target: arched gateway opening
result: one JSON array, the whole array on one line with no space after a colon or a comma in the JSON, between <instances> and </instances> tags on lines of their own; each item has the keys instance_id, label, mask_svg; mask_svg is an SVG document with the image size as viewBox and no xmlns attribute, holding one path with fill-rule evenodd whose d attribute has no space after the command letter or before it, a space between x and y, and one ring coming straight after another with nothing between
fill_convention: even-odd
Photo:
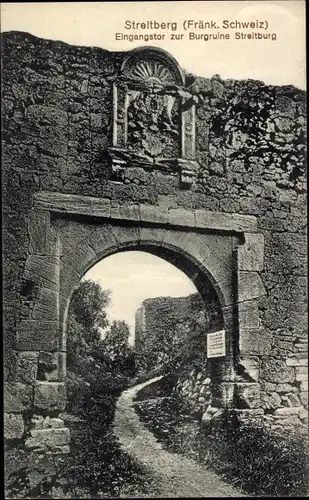
<instances>
[{"instance_id":1,"label":"arched gateway opening","mask_svg":"<svg viewBox=\"0 0 309 500\"><path fill-rule=\"evenodd\" d=\"M178 385L180 393L189 373L193 371L192 386L198 385L205 381L208 387L213 375L215 387L220 376L214 370L215 366L208 357L208 336L221 336L225 334L223 312L217 293L207 276L203 277L202 271L186 258L182 259L173 251L145 245L146 250L122 250L102 259L91 267L82 278L72 295L67 322L67 353L69 361L83 357L74 355L74 343L72 359L72 335L75 335L76 327L71 328L72 317L81 317L82 328L85 322L89 327L84 329L84 336L90 349L96 358L95 348L104 355L109 356L114 370L125 366L123 373L127 371L128 360L130 363L130 384L135 384L140 380L151 379L156 375L168 376L170 388ZM201 415L210 403L210 399L200 396L201 402L197 401L198 411ZM94 321L98 318L103 328L91 327L93 318L88 319L91 309ZM102 301L102 313L99 313L97 304ZM205 391L209 397L210 388L205 386ZM223 352L216 352L217 357L223 357Z\"/></svg>"},{"instance_id":2,"label":"arched gateway opening","mask_svg":"<svg viewBox=\"0 0 309 500\"><path fill-rule=\"evenodd\" d=\"M200 351L199 356L205 366L207 360L207 376L211 381L211 397L208 401L204 411L210 402L216 407L224 407L232 403L233 393L226 391L226 382L232 381L234 370L234 347L233 334L235 330L233 308L233 297L231 290L233 277L232 262L233 236L222 237L210 233L204 234L198 232L183 230L177 231L169 229L162 230L160 237L157 229L143 226L133 228L125 224L103 224L86 221L82 223L73 219L62 219L57 221L60 231L61 248L60 261L60 322L61 329L59 341L60 350L65 357L67 342L67 317L72 294L84 276L100 262L108 257L135 251L150 254L164 260L185 274L193 284L204 305L204 311L211 313L201 326L202 334L198 339L192 337L192 344L195 343L195 351ZM147 340L147 335L153 335L148 331L141 333L137 343L137 367L147 366L146 372L165 373L167 366L158 367L156 363L142 363L141 358L153 354L142 347ZM220 349L212 356L208 351L208 335L222 335ZM173 362L170 356L169 363ZM137 375L141 375L139 369Z\"/></svg>"},{"instance_id":3,"label":"arched gateway opening","mask_svg":"<svg viewBox=\"0 0 309 500\"><path fill-rule=\"evenodd\" d=\"M210 213L203 210L166 209L161 207L139 203L131 204L111 204L111 200L62 194L57 195L41 192L35 196L35 205L30 218L29 231L31 239L31 251L25 267L24 280L35 285L35 294L29 319L25 318L20 322L18 334L18 350L39 352L38 374L34 392L34 408L36 413L55 415L63 410L66 404L65 384L66 368L66 326L68 310L73 291L87 271L95 264L109 255L130 250L140 250L154 254L173 264L190 278L206 304L210 289L222 312L222 324L225 334L223 355L208 359L212 375L212 405L218 409L240 407L240 412L247 412L259 388L257 383L258 371L252 358L252 334L258 328L256 310L260 284L254 268L254 235L246 231L255 228L255 218L220 215L214 220ZM241 360L239 354L241 342L243 346Z\"/></svg>"}]
</instances>

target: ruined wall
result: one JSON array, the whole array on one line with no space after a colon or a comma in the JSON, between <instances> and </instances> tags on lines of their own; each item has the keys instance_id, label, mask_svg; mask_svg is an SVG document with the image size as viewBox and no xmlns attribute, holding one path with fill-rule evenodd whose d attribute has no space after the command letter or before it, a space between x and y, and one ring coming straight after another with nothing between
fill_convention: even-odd
<instances>
[{"instance_id":1,"label":"ruined wall","mask_svg":"<svg viewBox=\"0 0 309 500\"><path fill-rule=\"evenodd\" d=\"M194 413L201 415L206 409L211 400L210 384L211 380L206 358L207 346L207 332L215 331L223 327L218 306L214 301L205 304L199 294L192 294L186 297L162 297L145 300L136 314L135 333L136 362L137 368L141 373L148 372L159 367L167 368L171 374L175 375L174 388L183 398Z\"/></svg>"},{"instance_id":2,"label":"ruined wall","mask_svg":"<svg viewBox=\"0 0 309 500\"><path fill-rule=\"evenodd\" d=\"M18 419L8 437L21 437L33 402L39 359L37 351L33 347L30 355L18 354L16 333L21 319L31 318L36 297L36 288L32 282L22 279L26 260L32 247L29 232L29 218L33 205L33 195L41 190L107 198L124 207L138 203L146 203L165 209L204 209L220 213L233 213L257 216L258 232L264 236L265 246L264 258L258 246L255 251L264 264L258 273L267 292L259 299L257 293L255 315L260 327L258 336L253 332L249 344L244 347L251 357L249 372L260 382L261 396L259 406L266 410L269 418L297 420L308 404L307 359L307 274L306 247L305 93L291 86L270 86L258 81L223 81L217 76L210 79L185 75L185 85L196 98L196 158L198 162L197 176L190 189L180 189L178 177L159 169L127 168L121 182L113 182L101 152L110 142L112 122L112 79L119 71L124 55L95 48L75 47L59 42L42 40L26 33L11 32L2 35L3 91L3 211L5 363L5 405L11 421ZM46 371L53 372L52 359ZM50 306L47 293L45 310ZM57 401L59 387L53 397Z\"/></svg>"},{"instance_id":3,"label":"ruined wall","mask_svg":"<svg viewBox=\"0 0 309 500\"><path fill-rule=\"evenodd\" d=\"M157 367L167 365L189 343L192 336L201 334L202 330L206 333L208 325L207 317L205 313L205 307L202 300L198 294L193 294L186 297L173 298L171 297L161 297L150 299L146 299L136 314L135 339L136 357L137 369L142 372L151 371Z\"/></svg>"}]
</instances>

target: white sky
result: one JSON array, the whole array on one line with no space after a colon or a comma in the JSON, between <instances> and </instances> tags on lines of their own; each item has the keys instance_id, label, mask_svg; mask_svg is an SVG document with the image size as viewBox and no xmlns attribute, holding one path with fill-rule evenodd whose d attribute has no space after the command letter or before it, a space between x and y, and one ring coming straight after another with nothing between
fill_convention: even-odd
<instances>
[{"instance_id":1,"label":"white sky","mask_svg":"<svg viewBox=\"0 0 309 500\"><path fill-rule=\"evenodd\" d=\"M145 299L161 296L170 296L175 297L186 296L197 291L190 279L181 271L164 260L149 253L137 251L127 251L129 252L118 253L105 258L94 266L85 274L84 279L91 279L98 282L103 289L111 289L112 293L112 300L107 312L110 320L124 320L129 324L132 333L134 332L135 320L135 313Z\"/></svg>"},{"instance_id":2,"label":"white sky","mask_svg":"<svg viewBox=\"0 0 309 500\"><path fill-rule=\"evenodd\" d=\"M200 76L210 77L217 73L223 78L243 79L250 78L261 80L274 85L292 84L300 88L305 89L305 0L283 1L263 1L259 2L251 1L217 1L123 2L108 3L92 2L1 3L1 32L15 30L28 32L39 37L64 41L71 44L89 46L97 46L114 51L128 50L141 45L154 45L162 47L174 55L183 68ZM137 22L151 20L177 22L179 26L178 33L185 33L181 27L182 22L187 19L209 21L218 21L220 28L223 20L250 20L267 21L269 26L268 32L277 34L277 41L243 40L205 41L195 40L152 42L127 42L115 40L115 32L134 33L123 28L126 20ZM139 34L146 31L134 31ZM233 36L231 29L229 33Z\"/></svg>"}]
</instances>

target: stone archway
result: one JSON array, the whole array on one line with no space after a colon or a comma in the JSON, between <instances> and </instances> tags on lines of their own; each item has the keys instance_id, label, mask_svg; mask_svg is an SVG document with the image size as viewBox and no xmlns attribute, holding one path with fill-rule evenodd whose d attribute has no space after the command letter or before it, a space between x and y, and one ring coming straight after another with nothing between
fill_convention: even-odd
<instances>
[{"instance_id":1,"label":"stone archway","mask_svg":"<svg viewBox=\"0 0 309 500\"><path fill-rule=\"evenodd\" d=\"M257 271L262 268L263 239L256 231L256 217L209 212L202 210L169 209L145 204L112 204L110 200L72 195L39 192L35 197L29 228L31 251L25 267L24 280L35 287L36 292L27 317L19 323L17 345L21 357L27 357L35 351L39 368L37 379L33 381L34 396L32 412L55 416L64 409L66 400L65 392L66 354L65 328L67 311L73 290L88 269L107 255L128 249L146 249L178 264L199 287L206 280L210 280L218 295L223 314L226 333L226 357L212 360L218 383L213 399L215 406L222 408L235 408L236 402L246 401L244 412L259 406L259 368L253 364L259 326L258 322L256 298L265 293ZM55 451L65 450L69 439L64 428L62 435L55 443ZM44 443L48 439L45 435L51 429L34 430L36 441L41 437ZM239 365L243 375L240 379Z\"/></svg>"}]
</instances>

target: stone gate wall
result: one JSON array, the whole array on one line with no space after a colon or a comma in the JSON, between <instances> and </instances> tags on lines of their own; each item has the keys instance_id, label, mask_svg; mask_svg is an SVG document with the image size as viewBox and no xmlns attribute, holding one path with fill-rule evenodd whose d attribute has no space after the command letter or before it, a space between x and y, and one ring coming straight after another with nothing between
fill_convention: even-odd
<instances>
[{"instance_id":1,"label":"stone gate wall","mask_svg":"<svg viewBox=\"0 0 309 500\"><path fill-rule=\"evenodd\" d=\"M46 333L53 324L53 314L58 312L56 285L48 268L40 292L40 307L35 307L39 285L26 277L25 267L28 256L34 252L39 263L43 250L52 253L52 258L58 260L57 240L50 243L52 227L45 236L40 232L46 212L36 211L37 222L33 225L34 196L43 191L109 200L111 206L126 208L147 203L159 213L173 213L181 221L186 213L196 221L196 210L212 211L214 220L224 215L256 217L257 227L242 241L247 256L238 251L240 310L245 322L238 330L243 333L237 356L238 365L249 381L259 384L260 392L254 404L273 421L282 421L287 418L295 423L304 418L304 408L308 408L307 381L307 309L305 115L305 93L292 86L270 86L258 81L222 81L218 75L206 79L184 73L184 85L196 103L195 122L196 172L186 188L179 183L179 177L166 170L127 166L119 179L106 162L103 151L111 142L113 123L113 84L126 54L109 52L98 48L78 47L59 42L43 40L26 33L10 32L2 35L3 91L3 214L4 290L5 405L9 438L22 439L34 412L49 405L50 418L56 418L61 405L63 385L52 382L54 366L64 360L52 354ZM37 351L31 343L42 334L29 328L29 339L24 329L24 349L20 352L18 334L20 323L41 313L52 315L45 325L46 347ZM51 427L62 422L50 423L50 435L59 435L58 446L66 446L66 435ZM43 372L52 378L37 383L37 374ZM46 398L45 387L52 383L52 397ZM189 123L184 122L187 136L191 134Z\"/></svg>"}]
</instances>

